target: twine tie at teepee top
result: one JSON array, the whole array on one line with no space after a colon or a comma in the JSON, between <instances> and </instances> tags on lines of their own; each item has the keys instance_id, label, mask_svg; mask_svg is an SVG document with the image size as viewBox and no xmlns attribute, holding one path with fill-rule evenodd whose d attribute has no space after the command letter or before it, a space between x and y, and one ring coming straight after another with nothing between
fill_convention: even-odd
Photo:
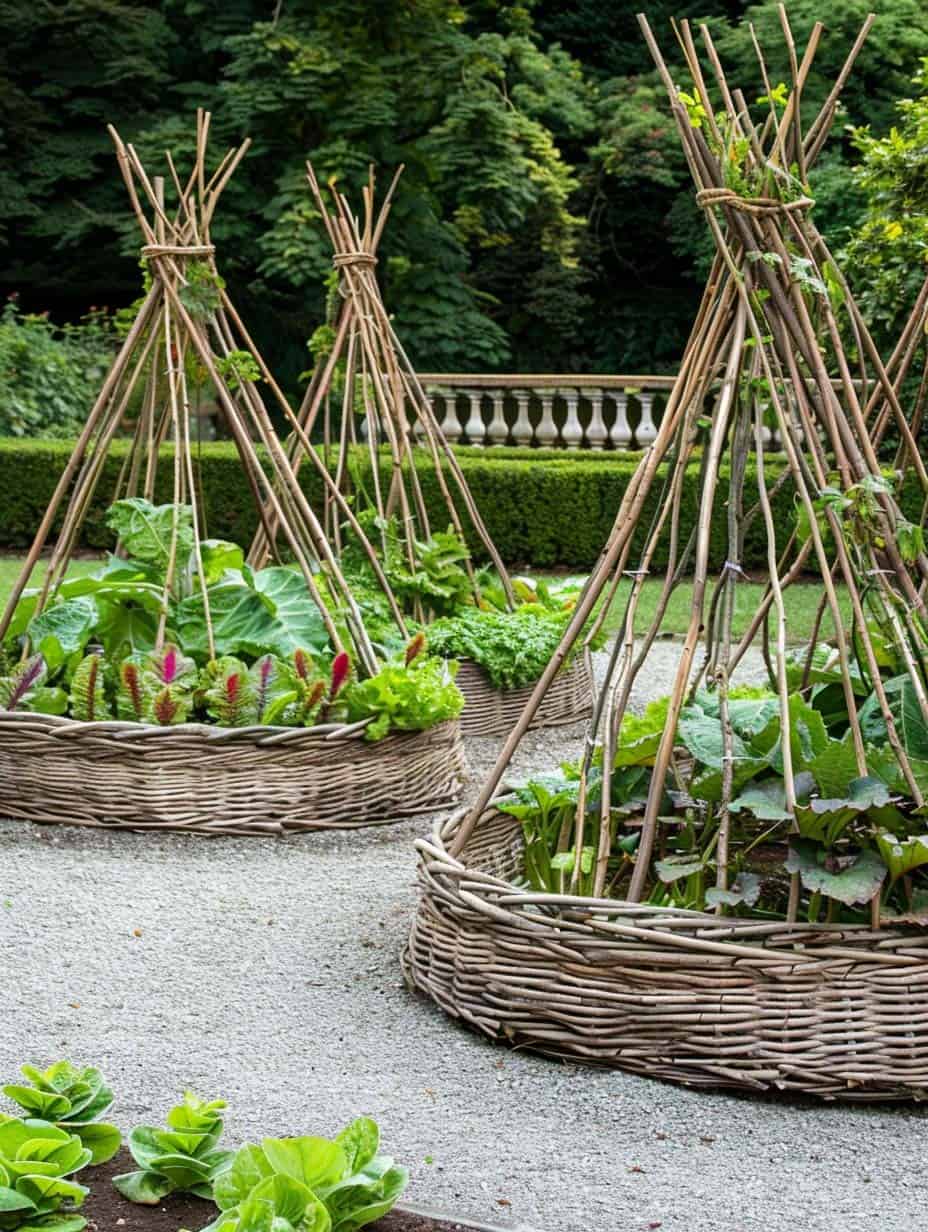
<instances>
[{"instance_id":1,"label":"twine tie at teepee top","mask_svg":"<svg viewBox=\"0 0 928 1232\"><path fill-rule=\"evenodd\" d=\"M769 197L747 198L741 197L731 189L726 187L712 187L697 192L696 197L697 204L706 209L716 206L728 206L739 212L761 216L770 216L787 213L800 212L812 207L815 203L811 197L803 196L788 202Z\"/></svg>"},{"instance_id":2,"label":"twine tie at teepee top","mask_svg":"<svg viewBox=\"0 0 928 1232\"><path fill-rule=\"evenodd\" d=\"M189 245L153 244L142 246L141 255L143 259L166 257L182 257L191 258L212 256L215 252L215 248L212 244Z\"/></svg>"},{"instance_id":3,"label":"twine tie at teepee top","mask_svg":"<svg viewBox=\"0 0 928 1232\"><path fill-rule=\"evenodd\" d=\"M354 251L333 252L333 265L338 269L356 266L360 266L372 269L377 263L377 258L371 252Z\"/></svg>"}]
</instances>

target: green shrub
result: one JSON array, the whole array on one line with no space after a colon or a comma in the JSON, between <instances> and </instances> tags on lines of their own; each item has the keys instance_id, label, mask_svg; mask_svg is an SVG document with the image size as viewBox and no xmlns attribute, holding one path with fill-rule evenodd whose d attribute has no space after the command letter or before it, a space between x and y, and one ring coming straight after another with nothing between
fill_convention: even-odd
<instances>
[{"instance_id":1,"label":"green shrub","mask_svg":"<svg viewBox=\"0 0 928 1232\"><path fill-rule=\"evenodd\" d=\"M635 453L463 448L455 450L475 500L504 559L512 566L590 568L599 556L640 455ZM19 550L29 544L70 452L70 441L0 439L0 549ZM206 525L202 535L247 544L257 524L252 498L231 442L204 443L199 451ZM106 549L113 543L104 519L129 442L117 440L112 448L80 542L85 549ZM723 468L718 488L716 514L713 519L710 565L717 570L727 555L725 514L728 472ZM420 477L434 530L446 528L447 516L431 461L422 459ZM766 567L767 538L762 518L757 517L748 530L743 564L748 569ZM786 483L772 500L779 544L785 544L793 523L794 489ZM680 539L685 542L696 517L699 469L698 463L691 464L682 501ZM908 477L900 499L906 516L918 522L921 509L916 477ZM171 451L166 449L156 498L169 503L172 483ZM319 505L322 484L306 465L299 474L310 499ZM645 527L662 500L660 475L645 505ZM753 463L748 462L745 505L750 506L757 479ZM658 573L666 564L666 543L661 543L651 568ZM772 456L765 467L769 483L782 463ZM369 462L362 452L357 461L362 477Z\"/></svg>"},{"instance_id":2,"label":"green shrub","mask_svg":"<svg viewBox=\"0 0 928 1232\"><path fill-rule=\"evenodd\" d=\"M11 296L0 314L0 434L16 437L71 437L78 433L86 420L114 354L116 341L111 322L104 312L92 311L81 323L56 327L42 314L23 314Z\"/></svg>"}]
</instances>

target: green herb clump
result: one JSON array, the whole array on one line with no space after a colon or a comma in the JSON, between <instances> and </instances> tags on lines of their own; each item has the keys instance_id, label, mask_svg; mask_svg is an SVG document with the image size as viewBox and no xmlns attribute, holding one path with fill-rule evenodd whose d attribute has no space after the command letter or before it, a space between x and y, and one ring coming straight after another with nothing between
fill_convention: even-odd
<instances>
[{"instance_id":1,"label":"green herb clump","mask_svg":"<svg viewBox=\"0 0 928 1232\"><path fill-rule=\"evenodd\" d=\"M428 629L430 647L433 652L446 657L471 659L485 671L492 685L499 689L517 688L536 682L550 661L562 637L570 616L570 611L554 610L535 604L524 604L511 612L470 608L454 616L436 620Z\"/></svg>"},{"instance_id":2,"label":"green herb clump","mask_svg":"<svg viewBox=\"0 0 928 1232\"><path fill-rule=\"evenodd\" d=\"M93 1067L77 1067L63 1059L42 1071L28 1064L21 1066L21 1072L31 1085L9 1084L3 1087L3 1093L22 1108L28 1117L52 1123L67 1133L76 1135L91 1154L90 1163L96 1165L107 1161L115 1155L121 1143L121 1136L117 1127L97 1120L113 1103L113 1094L99 1070Z\"/></svg>"},{"instance_id":3,"label":"green herb clump","mask_svg":"<svg viewBox=\"0 0 928 1232\"><path fill-rule=\"evenodd\" d=\"M376 1221L392 1209L408 1183L408 1172L391 1158L379 1154L379 1129L374 1121L363 1116L350 1124L333 1140L317 1137L264 1139L260 1146L248 1144L239 1149L230 1168L215 1183L213 1196L222 1213L204 1232L353 1232Z\"/></svg>"},{"instance_id":4,"label":"green herb clump","mask_svg":"<svg viewBox=\"0 0 928 1232\"><path fill-rule=\"evenodd\" d=\"M128 1146L139 1170L114 1177L113 1184L122 1195L133 1202L144 1205L155 1205L172 1192L187 1192L206 1199L213 1198L213 1184L231 1164L234 1152L216 1146L223 1132L223 1122L219 1114L226 1105L224 1100L205 1102L187 1090L182 1103L171 1109L167 1116L167 1128L138 1126L128 1135Z\"/></svg>"},{"instance_id":5,"label":"green herb clump","mask_svg":"<svg viewBox=\"0 0 928 1232\"><path fill-rule=\"evenodd\" d=\"M347 692L346 699L349 721L372 718L364 733L368 740L379 740L391 730L423 730L457 717L463 708L465 698L455 683L458 666L457 661L447 661L424 653L424 639L418 642L414 639L406 655L389 662L374 676L353 685Z\"/></svg>"}]
</instances>

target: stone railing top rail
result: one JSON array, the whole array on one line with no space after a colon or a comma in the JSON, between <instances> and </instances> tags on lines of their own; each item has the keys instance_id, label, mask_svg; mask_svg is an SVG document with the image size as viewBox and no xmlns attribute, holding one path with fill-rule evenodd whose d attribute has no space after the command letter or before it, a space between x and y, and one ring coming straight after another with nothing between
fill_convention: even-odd
<instances>
[{"instance_id":1,"label":"stone railing top rail","mask_svg":"<svg viewBox=\"0 0 928 1232\"><path fill-rule=\"evenodd\" d=\"M432 387L437 386L497 389L584 388L630 390L635 389L670 390L676 381L676 375L632 374L592 374L588 373L546 374L432 373L419 373L419 379L423 384Z\"/></svg>"}]
</instances>

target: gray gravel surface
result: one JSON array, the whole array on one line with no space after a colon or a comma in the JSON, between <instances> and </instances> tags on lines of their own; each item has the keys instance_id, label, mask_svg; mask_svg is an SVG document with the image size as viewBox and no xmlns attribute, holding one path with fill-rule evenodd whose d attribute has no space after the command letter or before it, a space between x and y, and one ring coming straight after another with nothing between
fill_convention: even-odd
<instances>
[{"instance_id":1,"label":"gray gravel surface","mask_svg":"<svg viewBox=\"0 0 928 1232\"><path fill-rule=\"evenodd\" d=\"M495 1047L450 1022L436 1007L404 990L397 962L414 906L412 839L427 826L422 820L350 835L331 833L279 840L133 835L0 822L0 1023L0 1078L9 1081L23 1059L44 1064L60 1056L100 1064L118 1093L113 1116L123 1127L161 1117L182 1087L229 1099L228 1132L232 1141L279 1132L332 1132L362 1110L380 1121L387 1147L412 1168L411 1200L492 1223L516 1223L547 1232L619 1232L660 1227L663 1232L888 1232L920 1226L926 1209L925 1116L918 1108L828 1106L697 1093L618 1073L586 1070ZM515 772L549 769L580 749L582 726L527 736ZM648 675L654 692L664 691L677 647L661 644ZM492 740L470 744L472 793L499 748Z\"/></svg>"}]
</instances>

